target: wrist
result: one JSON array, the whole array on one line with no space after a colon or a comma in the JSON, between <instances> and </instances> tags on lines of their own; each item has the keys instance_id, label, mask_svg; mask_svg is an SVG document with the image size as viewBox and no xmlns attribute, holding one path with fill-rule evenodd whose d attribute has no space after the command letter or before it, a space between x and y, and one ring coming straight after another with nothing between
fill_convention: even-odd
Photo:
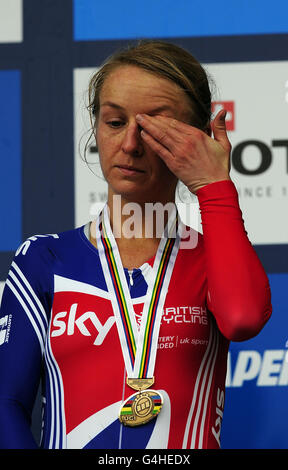
<instances>
[{"instance_id":1,"label":"wrist","mask_svg":"<svg viewBox=\"0 0 288 470\"><path fill-rule=\"evenodd\" d=\"M225 181L232 181L229 175L226 177L212 180L208 180L204 182L195 183L191 185L187 186L190 192L196 195L199 190L211 184L220 182Z\"/></svg>"}]
</instances>

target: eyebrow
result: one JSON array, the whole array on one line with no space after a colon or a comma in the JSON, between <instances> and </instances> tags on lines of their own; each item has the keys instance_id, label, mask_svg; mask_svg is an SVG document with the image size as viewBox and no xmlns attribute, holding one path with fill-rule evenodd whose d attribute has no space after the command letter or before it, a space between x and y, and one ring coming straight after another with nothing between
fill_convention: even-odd
<instances>
[{"instance_id":1,"label":"eyebrow","mask_svg":"<svg viewBox=\"0 0 288 470\"><path fill-rule=\"evenodd\" d=\"M163 111L175 111L172 107L166 104L152 109L148 112L144 114L157 114ZM123 110L124 112L125 108L115 103L109 101L105 101L105 102L101 104L101 108L103 106L109 106L116 109Z\"/></svg>"}]
</instances>

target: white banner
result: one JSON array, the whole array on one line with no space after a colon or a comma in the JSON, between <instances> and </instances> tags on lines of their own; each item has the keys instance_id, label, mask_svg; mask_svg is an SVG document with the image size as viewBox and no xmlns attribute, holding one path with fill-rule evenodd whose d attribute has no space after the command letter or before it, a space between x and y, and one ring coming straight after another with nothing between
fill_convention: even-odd
<instances>
[{"instance_id":1,"label":"white banner","mask_svg":"<svg viewBox=\"0 0 288 470\"><path fill-rule=\"evenodd\" d=\"M21 42L23 39L23 23L22 14L23 7L22 0L0 0L0 43L10 43Z\"/></svg>"},{"instance_id":2,"label":"white banner","mask_svg":"<svg viewBox=\"0 0 288 470\"><path fill-rule=\"evenodd\" d=\"M243 215L250 240L254 244L275 244L288 243L288 221L285 215L287 210L288 190L288 62L250 62L248 63L210 64L205 67L211 77L214 111L216 112L224 106L228 110L227 125L231 142L233 147L231 176L238 190ZM107 185L102 178L97 153L87 151L87 157L96 176L88 169L86 163L81 160L79 148L83 157L85 144L89 133L90 124L87 108L87 94L88 82L95 69L75 69L74 74L75 112L75 194L76 226L81 225L97 213L106 197ZM180 208L180 213L187 224L199 229L199 217L197 199L193 198L193 220L185 220L187 213L184 208ZM185 201L187 195L184 191L180 201Z\"/></svg>"},{"instance_id":3,"label":"white banner","mask_svg":"<svg viewBox=\"0 0 288 470\"><path fill-rule=\"evenodd\" d=\"M288 199L288 62L269 62L213 64L206 67L217 87L213 97L216 110L221 108L221 101L228 110L227 123L230 129L229 136L233 147L231 176L237 187L246 227L251 242L255 244L275 244L288 243L288 220L286 216Z\"/></svg>"}]
</instances>

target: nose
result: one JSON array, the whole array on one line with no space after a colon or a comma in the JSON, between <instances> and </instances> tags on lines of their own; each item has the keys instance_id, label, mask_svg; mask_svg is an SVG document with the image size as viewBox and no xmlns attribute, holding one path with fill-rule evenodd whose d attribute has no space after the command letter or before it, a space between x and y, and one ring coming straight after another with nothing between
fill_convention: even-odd
<instances>
[{"instance_id":1,"label":"nose","mask_svg":"<svg viewBox=\"0 0 288 470\"><path fill-rule=\"evenodd\" d=\"M129 124L125 130L125 132L122 143L122 150L125 154L129 154L135 156L141 156L143 152L143 147L142 140L140 134L141 129L137 122L135 121L136 122L129 123Z\"/></svg>"}]
</instances>

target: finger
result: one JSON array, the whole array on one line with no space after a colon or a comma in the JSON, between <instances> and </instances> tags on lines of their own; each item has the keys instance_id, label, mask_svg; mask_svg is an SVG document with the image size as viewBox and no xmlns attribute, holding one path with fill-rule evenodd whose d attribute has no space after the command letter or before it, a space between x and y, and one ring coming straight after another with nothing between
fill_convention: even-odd
<instances>
[{"instance_id":1,"label":"finger","mask_svg":"<svg viewBox=\"0 0 288 470\"><path fill-rule=\"evenodd\" d=\"M162 115L157 115L152 117L161 122L164 124L166 122L170 128L174 129L182 133L189 134L193 133L194 127L182 121L180 121L174 118L170 118Z\"/></svg>"},{"instance_id":2,"label":"finger","mask_svg":"<svg viewBox=\"0 0 288 470\"><path fill-rule=\"evenodd\" d=\"M141 115L137 115L136 119L139 125L159 142L168 147L176 142L180 142L181 138L181 135L177 129L178 122L174 119L170 118L167 118L163 120L159 120L159 116L155 116Z\"/></svg>"},{"instance_id":3,"label":"finger","mask_svg":"<svg viewBox=\"0 0 288 470\"><path fill-rule=\"evenodd\" d=\"M161 157L168 166L170 161L171 163L171 159L175 159L172 153L163 145L157 140L154 139L150 134L143 130L141 132L141 137L157 155Z\"/></svg>"},{"instance_id":4,"label":"finger","mask_svg":"<svg viewBox=\"0 0 288 470\"><path fill-rule=\"evenodd\" d=\"M215 140L221 144L224 149L229 150L231 149L231 145L227 134L225 117L226 118L227 111L223 109L219 111L211 125L214 137Z\"/></svg>"}]
</instances>

